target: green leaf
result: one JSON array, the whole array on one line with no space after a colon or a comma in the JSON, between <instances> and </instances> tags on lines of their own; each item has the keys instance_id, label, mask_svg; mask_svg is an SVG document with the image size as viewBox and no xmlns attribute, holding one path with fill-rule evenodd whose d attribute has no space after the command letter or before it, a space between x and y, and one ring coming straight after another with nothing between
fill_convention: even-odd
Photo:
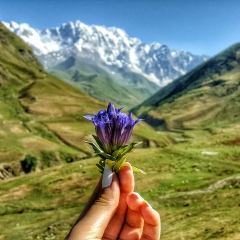
<instances>
[{"instance_id":1,"label":"green leaf","mask_svg":"<svg viewBox=\"0 0 240 240\"><path fill-rule=\"evenodd\" d=\"M143 174L146 174L144 171L140 169L133 166L132 167L133 171L135 172L139 172Z\"/></svg>"},{"instance_id":2,"label":"green leaf","mask_svg":"<svg viewBox=\"0 0 240 240\"><path fill-rule=\"evenodd\" d=\"M116 164L116 162L114 161L112 161L108 159L105 161L108 166L113 170L113 169Z\"/></svg>"},{"instance_id":3,"label":"green leaf","mask_svg":"<svg viewBox=\"0 0 240 240\"><path fill-rule=\"evenodd\" d=\"M112 155L117 158L119 156L121 152L122 150L123 152L123 150L127 145L123 146L119 146L118 149L113 152Z\"/></svg>"},{"instance_id":4,"label":"green leaf","mask_svg":"<svg viewBox=\"0 0 240 240\"><path fill-rule=\"evenodd\" d=\"M118 161L119 160L125 155L130 152L131 152L132 149L136 146L140 144L142 142L137 142L139 143L131 143L123 148L122 150L121 148L121 153L118 155L117 160Z\"/></svg>"},{"instance_id":5,"label":"green leaf","mask_svg":"<svg viewBox=\"0 0 240 240\"><path fill-rule=\"evenodd\" d=\"M106 153L99 148L95 143L86 141L85 142L91 145L93 149L95 154L99 155L103 160L108 159L113 160L111 161L116 161L116 158Z\"/></svg>"},{"instance_id":6,"label":"green leaf","mask_svg":"<svg viewBox=\"0 0 240 240\"><path fill-rule=\"evenodd\" d=\"M92 135L95 140L100 148L101 148L102 151L104 151L104 146L97 136L93 135Z\"/></svg>"},{"instance_id":7,"label":"green leaf","mask_svg":"<svg viewBox=\"0 0 240 240\"><path fill-rule=\"evenodd\" d=\"M85 141L86 143L90 144L93 149L95 154L99 154L103 152L95 143L91 142Z\"/></svg>"},{"instance_id":8,"label":"green leaf","mask_svg":"<svg viewBox=\"0 0 240 240\"><path fill-rule=\"evenodd\" d=\"M108 154L102 151L102 152L98 154L101 158L102 156L106 159L109 159L113 161L116 161L116 158L111 155Z\"/></svg>"},{"instance_id":9,"label":"green leaf","mask_svg":"<svg viewBox=\"0 0 240 240\"><path fill-rule=\"evenodd\" d=\"M100 159L98 163L96 165L100 173L103 173L105 165L105 160L101 159Z\"/></svg>"},{"instance_id":10,"label":"green leaf","mask_svg":"<svg viewBox=\"0 0 240 240\"><path fill-rule=\"evenodd\" d=\"M121 158L121 159L117 161L113 169L114 172L118 173L118 172L124 164L126 161L127 155L125 158Z\"/></svg>"},{"instance_id":11,"label":"green leaf","mask_svg":"<svg viewBox=\"0 0 240 240\"><path fill-rule=\"evenodd\" d=\"M101 174L102 172L103 174L104 168L104 166L100 165L102 164L97 163L96 166Z\"/></svg>"}]
</instances>

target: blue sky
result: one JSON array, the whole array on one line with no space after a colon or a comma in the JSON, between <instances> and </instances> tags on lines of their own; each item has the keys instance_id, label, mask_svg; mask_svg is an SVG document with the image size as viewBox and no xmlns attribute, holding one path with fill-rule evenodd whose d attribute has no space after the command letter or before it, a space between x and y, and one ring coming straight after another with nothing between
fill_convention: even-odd
<instances>
[{"instance_id":1,"label":"blue sky","mask_svg":"<svg viewBox=\"0 0 240 240\"><path fill-rule=\"evenodd\" d=\"M59 26L63 23L71 21L79 20L86 24L93 25L103 25L107 27L114 26L125 30L130 37L135 37L146 43L158 42L167 45L172 49L180 49L189 51L196 54L204 54L212 56L218 53L233 44L240 41L240 0L0 0L0 21L14 21L18 23L28 23L32 27L40 29L55 27Z\"/></svg>"}]
</instances>

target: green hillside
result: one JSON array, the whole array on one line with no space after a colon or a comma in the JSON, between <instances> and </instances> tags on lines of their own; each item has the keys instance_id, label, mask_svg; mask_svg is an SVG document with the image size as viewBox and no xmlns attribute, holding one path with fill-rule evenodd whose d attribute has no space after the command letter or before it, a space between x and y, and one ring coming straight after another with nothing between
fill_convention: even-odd
<instances>
[{"instance_id":1,"label":"green hillside","mask_svg":"<svg viewBox=\"0 0 240 240\"><path fill-rule=\"evenodd\" d=\"M86 203L100 176L95 166L99 159L90 156L93 151L82 141L89 138L94 129L91 123L83 119L83 114L90 114L106 107L107 103L102 103L86 95L64 82L44 72L28 47L18 38L8 31L0 23L0 184L0 240L63 239L71 228ZM206 70L200 67L188 75L200 80L195 82L198 88L194 88L194 81L186 82L182 77L182 87L187 86L185 98L192 94L189 109L185 105L183 92L174 99L176 106L163 97L169 106L166 111L173 111L166 120L158 116L160 107L157 101L154 109L152 102L158 95L151 99L149 104L137 110L145 110L144 116L148 117L147 112L152 113L152 122L156 126L165 121L165 128L184 126L185 129L169 132L156 132L142 120L134 130L133 140L144 141L142 146L151 148L137 148L127 159L134 165L145 171L147 175L135 174L136 190L161 214L162 228L162 240L192 239L197 240L238 240L240 223L239 216L240 161L240 130L238 118L239 109L236 111L239 82L236 88L238 76L238 60L227 61L225 56ZM206 94L204 103L215 101L231 103L219 114L214 115L215 107L204 116L211 116L203 120L199 118L175 122L173 113L183 114L188 115L197 99L201 107L202 95ZM38 160L37 170L23 175L20 162L29 154ZM173 84L164 90L166 95L172 93L172 97L177 96ZM214 72L212 79L204 80L209 72ZM225 127L216 129L217 124ZM232 118L233 111L237 117ZM187 126L195 126L190 130ZM198 95L193 94L200 91Z\"/></svg>"},{"instance_id":2,"label":"green hillside","mask_svg":"<svg viewBox=\"0 0 240 240\"><path fill-rule=\"evenodd\" d=\"M133 109L134 113L141 117L145 118L147 122L156 128L162 129L187 128L194 128L198 127L202 128L221 127L228 126L232 124L237 125L240 121L240 43L238 43L229 48L192 71L167 86L159 91L154 95Z\"/></svg>"},{"instance_id":3,"label":"green hillside","mask_svg":"<svg viewBox=\"0 0 240 240\"><path fill-rule=\"evenodd\" d=\"M70 57L65 61L47 70L51 73L56 76L70 84L76 88L80 90L98 100L104 102L108 101L112 101L119 105L125 106L128 109L137 105L149 97L156 92L159 87L155 84L146 79L142 76L138 74L134 73L130 73L126 72L121 74L123 78L117 73L115 75L111 75L101 68L84 60L79 57Z\"/></svg>"},{"instance_id":4,"label":"green hillside","mask_svg":"<svg viewBox=\"0 0 240 240\"><path fill-rule=\"evenodd\" d=\"M11 33L1 24L0 29L0 107L0 163L8 163L15 162L19 164L19 161L24 159L29 154L39 160L38 168L42 168L57 165L63 162L68 162L88 157L92 155L92 149L83 140L89 139L94 132L94 128L91 122L84 119L82 115L91 114L107 107L107 102L101 103L85 94L68 84L45 72L37 61L29 47L23 43L24 42ZM142 121L137 128L144 126L144 131L140 130L133 138L137 140L143 141L143 146L147 146L151 144L160 145L164 142L150 126Z\"/></svg>"},{"instance_id":5,"label":"green hillside","mask_svg":"<svg viewBox=\"0 0 240 240\"><path fill-rule=\"evenodd\" d=\"M136 190L161 214L162 228L162 235L161 240L177 240L181 239L208 240L238 240L240 223L239 212L240 165L239 160L240 150L239 146L221 144L224 137L223 133L211 137L202 139L201 142L194 140L165 148L138 149L131 154L128 159L134 165L144 170L147 174L135 174L136 184ZM95 167L98 158L92 158L43 170L2 181L0 185L0 239L6 240L47 239L64 239L73 224L86 203L100 176ZM214 155L201 154L208 150L218 154Z\"/></svg>"}]
</instances>

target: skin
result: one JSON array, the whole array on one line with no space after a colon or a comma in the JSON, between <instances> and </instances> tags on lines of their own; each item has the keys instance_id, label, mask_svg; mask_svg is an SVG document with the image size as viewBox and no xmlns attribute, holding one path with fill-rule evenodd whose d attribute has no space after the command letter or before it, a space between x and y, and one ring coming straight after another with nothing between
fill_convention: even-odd
<instances>
[{"instance_id":1,"label":"skin","mask_svg":"<svg viewBox=\"0 0 240 240\"><path fill-rule=\"evenodd\" d=\"M115 173L113 176L113 180L110 186L102 190L101 187L101 180L99 183L85 208L79 217L76 223L68 235L64 240L85 240L89 239L94 240L137 240L156 240L160 239L160 217L157 211L152 208L149 203L144 200L138 193L133 192L134 188L134 181L133 172L130 164L126 163L120 170L117 176Z\"/></svg>"}]
</instances>

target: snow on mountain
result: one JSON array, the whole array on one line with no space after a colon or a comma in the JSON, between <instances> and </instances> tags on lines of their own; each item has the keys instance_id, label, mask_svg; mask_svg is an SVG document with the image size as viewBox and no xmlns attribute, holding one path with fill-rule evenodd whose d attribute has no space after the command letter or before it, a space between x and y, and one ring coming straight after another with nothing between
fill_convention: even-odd
<instances>
[{"instance_id":1,"label":"snow on mountain","mask_svg":"<svg viewBox=\"0 0 240 240\"><path fill-rule=\"evenodd\" d=\"M73 56L86 60L103 68L111 73L132 72L143 75L144 77L160 86L164 86L183 74L192 69L207 59L207 56L202 56L194 55L186 51L170 50L166 45L162 45L158 43L145 44L136 38L130 38L125 31L114 27L108 28L101 26L89 26L79 21L67 23L55 28L40 30L31 28L28 24L18 24L14 22L7 23L3 22L5 26L22 38L27 43L33 48L35 54L46 69L64 61Z\"/></svg>"}]
</instances>

